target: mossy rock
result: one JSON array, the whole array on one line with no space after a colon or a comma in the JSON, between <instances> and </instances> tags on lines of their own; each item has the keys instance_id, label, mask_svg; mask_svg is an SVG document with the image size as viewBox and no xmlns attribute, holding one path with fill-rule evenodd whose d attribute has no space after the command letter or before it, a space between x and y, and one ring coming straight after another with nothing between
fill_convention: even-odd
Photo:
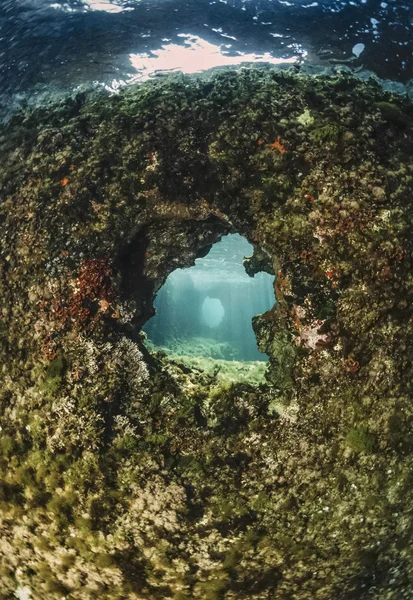
<instances>
[{"instance_id":1,"label":"mossy rock","mask_svg":"<svg viewBox=\"0 0 413 600\"><path fill-rule=\"evenodd\" d=\"M383 92L376 83L346 76L310 77L264 68L221 73L203 78L173 77L130 87L116 95L85 93L31 111L26 109L2 126L0 189L0 311L5 335L1 346L0 503L3 516L2 593L7 598L16 594L16 565L34 600L66 596L73 600L159 598L289 598L322 600L364 598L410 600L413 568L409 519L413 512L411 430L413 288L412 203L413 109L408 99ZM230 232L242 234L256 249L247 271L266 270L274 275L275 306L252 321L259 349L269 357L264 380L251 364L243 364L243 383L232 384L238 361L214 362L210 368L190 357L152 351L138 331L153 314L153 298L173 269L190 267L202 252ZM306 108L315 121L296 122ZM50 556L54 556L58 571L50 576ZM386 204L378 202L378 189L386 190Z\"/></svg>"},{"instance_id":2,"label":"mossy rock","mask_svg":"<svg viewBox=\"0 0 413 600\"><path fill-rule=\"evenodd\" d=\"M374 106L379 109L382 115L385 120L396 125L400 127L406 127L412 123L411 119L400 108L397 104L390 102L384 101L376 102Z\"/></svg>"},{"instance_id":3,"label":"mossy rock","mask_svg":"<svg viewBox=\"0 0 413 600\"><path fill-rule=\"evenodd\" d=\"M59 355L52 360L47 366L46 371L47 378L50 379L62 378L66 371L67 367L67 361L63 356Z\"/></svg>"},{"instance_id":4,"label":"mossy rock","mask_svg":"<svg viewBox=\"0 0 413 600\"><path fill-rule=\"evenodd\" d=\"M350 448L357 453L366 453L368 454L374 451L376 441L374 435L364 428L353 428L349 430L349 431L345 439L346 445Z\"/></svg>"},{"instance_id":5,"label":"mossy rock","mask_svg":"<svg viewBox=\"0 0 413 600\"><path fill-rule=\"evenodd\" d=\"M309 135L310 139L315 142L332 143L337 143L342 135L342 130L338 124L332 123L327 123L329 124L322 125L312 130Z\"/></svg>"}]
</instances>

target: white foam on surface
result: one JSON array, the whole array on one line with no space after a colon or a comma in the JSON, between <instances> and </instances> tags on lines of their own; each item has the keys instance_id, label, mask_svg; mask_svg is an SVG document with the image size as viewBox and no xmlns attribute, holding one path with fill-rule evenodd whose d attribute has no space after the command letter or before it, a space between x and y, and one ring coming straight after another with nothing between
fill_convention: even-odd
<instances>
[{"instance_id":1,"label":"white foam on surface","mask_svg":"<svg viewBox=\"0 0 413 600\"><path fill-rule=\"evenodd\" d=\"M222 45L215 45L195 35L182 33L177 36L184 40L184 44L171 43L163 45L158 49L148 52L130 55L131 64L137 73L132 75L128 83L138 80L142 81L150 78L160 72L181 72L187 74L192 74L216 67L235 66L244 63L265 63L275 65L296 63L304 54L298 52L296 56L288 58L275 57L269 52L259 53L250 53L238 52L236 56L231 56L226 53Z\"/></svg>"},{"instance_id":2,"label":"white foam on surface","mask_svg":"<svg viewBox=\"0 0 413 600\"><path fill-rule=\"evenodd\" d=\"M355 45L354 45L352 49L352 53L358 58L365 49L365 45L363 43L359 43Z\"/></svg>"}]
</instances>

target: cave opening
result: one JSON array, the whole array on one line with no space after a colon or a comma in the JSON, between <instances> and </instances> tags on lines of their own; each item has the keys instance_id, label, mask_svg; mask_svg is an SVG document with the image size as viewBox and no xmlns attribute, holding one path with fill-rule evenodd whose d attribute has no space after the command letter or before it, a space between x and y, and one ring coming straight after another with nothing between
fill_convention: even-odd
<instances>
[{"instance_id":1,"label":"cave opening","mask_svg":"<svg viewBox=\"0 0 413 600\"><path fill-rule=\"evenodd\" d=\"M145 324L143 330L147 336L147 345L153 350L161 350L190 364L208 369L213 363L221 368L228 367L228 363L237 364L239 370L248 369L264 373L268 356L259 352L252 324L252 318L271 309L275 301L272 275L260 271L252 277L247 274L243 264L244 258L253 255L253 246L239 234L229 234L213 245L205 256L196 259L193 267L174 269L158 292L154 302L156 315Z\"/></svg>"}]
</instances>

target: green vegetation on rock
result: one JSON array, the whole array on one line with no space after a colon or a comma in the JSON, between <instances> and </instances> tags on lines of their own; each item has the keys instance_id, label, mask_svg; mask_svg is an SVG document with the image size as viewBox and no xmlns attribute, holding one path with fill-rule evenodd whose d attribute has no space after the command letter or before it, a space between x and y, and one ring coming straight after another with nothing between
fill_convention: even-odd
<instances>
[{"instance_id":1,"label":"green vegetation on rock","mask_svg":"<svg viewBox=\"0 0 413 600\"><path fill-rule=\"evenodd\" d=\"M322 142L326 143L331 142L336 143L339 139L342 133L340 128L337 124L333 123L328 123L330 124L321 125L311 131L309 135L310 139L316 142Z\"/></svg>"},{"instance_id":2,"label":"green vegetation on rock","mask_svg":"<svg viewBox=\"0 0 413 600\"><path fill-rule=\"evenodd\" d=\"M199 78L171 77L128 88L113 96L95 92L76 94L56 104L18 112L0 130L0 356L0 422L1 600L25 594L32 600L137 600L194 599L407 600L413 595L413 564L410 517L413 510L412 375L413 353L413 246L412 205L413 107L408 99L383 92L376 81L360 81L346 75L311 77L266 69L243 70ZM174 268L191 266L199 252L230 232L239 232L257 249L247 266L250 275L263 268L275 275L276 306L253 320L259 349L269 355L268 365L242 365L216 357L209 364L178 347L173 357L146 347L139 330L152 315L154 296ZM296 120L306 111L315 121Z\"/></svg>"},{"instance_id":3,"label":"green vegetation on rock","mask_svg":"<svg viewBox=\"0 0 413 600\"><path fill-rule=\"evenodd\" d=\"M360 428L352 428L348 433L345 440L347 445L353 450L358 453L371 453L374 449L375 443L375 439L373 435L364 429Z\"/></svg>"}]
</instances>

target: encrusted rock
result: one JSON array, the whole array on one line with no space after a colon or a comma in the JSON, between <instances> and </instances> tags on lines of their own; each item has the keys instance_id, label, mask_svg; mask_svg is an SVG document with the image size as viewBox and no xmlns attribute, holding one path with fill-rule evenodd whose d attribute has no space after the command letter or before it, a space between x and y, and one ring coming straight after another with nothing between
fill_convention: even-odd
<instances>
[{"instance_id":1,"label":"encrusted rock","mask_svg":"<svg viewBox=\"0 0 413 600\"><path fill-rule=\"evenodd\" d=\"M314 78L262 69L223 73L204 79L180 77L152 82L112 95L85 93L50 106L16 113L1 133L0 190L0 420L1 599L25 593L33 600L92 600L236 599L359 600L406 600L412 597L413 547L411 537L413 446L413 286L412 265L413 107L408 99L382 92L375 80L363 82L346 75ZM139 330L153 313L153 298L173 269L190 266L226 233L239 232L255 246L254 256L245 264L251 275L263 268L274 275L275 306L253 320L259 348L270 355L266 383L260 386L245 382L221 384L216 373L194 369L147 350Z\"/></svg>"}]
</instances>

